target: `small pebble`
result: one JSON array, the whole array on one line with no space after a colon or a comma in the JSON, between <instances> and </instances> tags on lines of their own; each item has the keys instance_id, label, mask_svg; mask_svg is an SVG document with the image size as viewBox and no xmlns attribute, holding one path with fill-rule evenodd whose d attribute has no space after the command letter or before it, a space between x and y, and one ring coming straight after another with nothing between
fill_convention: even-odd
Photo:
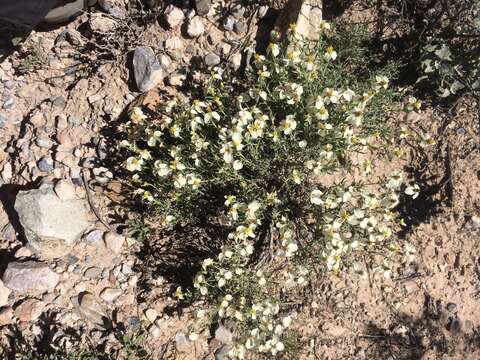
<instances>
[{"instance_id":1,"label":"small pebble","mask_svg":"<svg viewBox=\"0 0 480 360\"><path fill-rule=\"evenodd\" d=\"M54 169L53 161L51 157L49 157L45 156L41 158L37 165L38 165L38 168L43 172L52 172Z\"/></svg>"}]
</instances>

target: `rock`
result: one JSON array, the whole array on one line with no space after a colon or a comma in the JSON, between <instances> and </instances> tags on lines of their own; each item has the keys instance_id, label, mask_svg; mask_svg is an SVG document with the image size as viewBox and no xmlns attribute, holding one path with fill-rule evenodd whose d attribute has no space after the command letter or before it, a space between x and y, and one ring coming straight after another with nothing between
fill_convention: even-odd
<instances>
[{"instance_id":1,"label":"rock","mask_svg":"<svg viewBox=\"0 0 480 360\"><path fill-rule=\"evenodd\" d=\"M231 49L231 45L227 43L222 43L218 45L217 48L221 53L222 55L226 56L230 53Z\"/></svg>"},{"instance_id":2,"label":"rock","mask_svg":"<svg viewBox=\"0 0 480 360\"><path fill-rule=\"evenodd\" d=\"M449 312L455 312L457 309L457 305L454 303L450 303L452 302L448 303L446 307Z\"/></svg>"},{"instance_id":3,"label":"rock","mask_svg":"<svg viewBox=\"0 0 480 360\"><path fill-rule=\"evenodd\" d=\"M5 128L7 124L7 120L6 117L1 114L0 115L0 129L1 129Z\"/></svg>"},{"instance_id":4,"label":"rock","mask_svg":"<svg viewBox=\"0 0 480 360\"><path fill-rule=\"evenodd\" d=\"M84 238L87 243L91 245L96 245L103 239L104 231L97 229L93 229L95 230L90 231Z\"/></svg>"},{"instance_id":5,"label":"rock","mask_svg":"<svg viewBox=\"0 0 480 360\"><path fill-rule=\"evenodd\" d=\"M114 30L118 23L114 20L101 14L95 13L90 15L91 16L89 20L89 26L91 31L95 33L95 32L104 33L108 33Z\"/></svg>"},{"instance_id":6,"label":"rock","mask_svg":"<svg viewBox=\"0 0 480 360\"><path fill-rule=\"evenodd\" d=\"M183 11L175 6L173 5L168 5L164 12L164 17L166 22L170 28L174 28L182 23L185 17Z\"/></svg>"},{"instance_id":7,"label":"rock","mask_svg":"<svg viewBox=\"0 0 480 360\"><path fill-rule=\"evenodd\" d=\"M149 332L152 336L154 338L159 338L162 332L160 328L153 324L149 327Z\"/></svg>"},{"instance_id":8,"label":"rock","mask_svg":"<svg viewBox=\"0 0 480 360\"><path fill-rule=\"evenodd\" d=\"M66 41L70 44L76 46L80 46L84 44L84 42L80 33L74 29L69 29L67 28L60 33L55 40L55 44L60 43L64 41Z\"/></svg>"},{"instance_id":9,"label":"rock","mask_svg":"<svg viewBox=\"0 0 480 360\"><path fill-rule=\"evenodd\" d=\"M186 353L190 353L192 350L192 344L187 338L185 334L181 332L177 332L175 335L175 342L176 350L180 352Z\"/></svg>"},{"instance_id":10,"label":"rock","mask_svg":"<svg viewBox=\"0 0 480 360\"><path fill-rule=\"evenodd\" d=\"M234 26L234 31L238 34L244 34L247 32L248 28L246 21L240 20L236 22Z\"/></svg>"},{"instance_id":11,"label":"rock","mask_svg":"<svg viewBox=\"0 0 480 360\"><path fill-rule=\"evenodd\" d=\"M121 249L125 241L125 236L123 236L119 234L111 232L105 234L105 245L106 245L108 249L112 250L113 252L117 254L121 253Z\"/></svg>"},{"instance_id":12,"label":"rock","mask_svg":"<svg viewBox=\"0 0 480 360\"><path fill-rule=\"evenodd\" d=\"M33 253L32 252L28 247L20 247L15 253L15 258L31 257Z\"/></svg>"},{"instance_id":13,"label":"rock","mask_svg":"<svg viewBox=\"0 0 480 360\"><path fill-rule=\"evenodd\" d=\"M279 15L276 22L275 27L279 32L284 33L288 29L290 24L296 24L296 31L301 35L312 40L317 40L321 32L320 25L320 21L322 18L322 0L290 0Z\"/></svg>"},{"instance_id":14,"label":"rock","mask_svg":"<svg viewBox=\"0 0 480 360\"><path fill-rule=\"evenodd\" d=\"M36 141L35 141L38 146L42 148L49 149L53 146L53 142L50 139L46 138L37 138Z\"/></svg>"},{"instance_id":15,"label":"rock","mask_svg":"<svg viewBox=\"0 0 480 360\"><path fill-rule=\"evenodd\" d=\"M181 60L183 55L184 43L182 39L174 36L165 40L164 46L165 50L173 59L177 60Z\"/></svg>"},{"instance_id":16,"label":"rock","mask_svg":"<svg viewBox=\"0 0 480 360\"><path fill-rule=\"evenodd\" d=\"M53 9L45 16L44 21L50 23L61 23L67 21L73 17L77 16L83 12L85 3L84 0L75 0L75 1L67 3L62 6L58 6ZM57 0L57 4L59 3Z\"/></svg>"},{"instance_id":17,"label":"rock","mask_svg":"<svg viewBox=\"0 0 480 360\"><path fill-rule=\"evenodd\" d=\"M68 125L67 115L61 114L55 117L55 124L58 130L59 129L67 129ZM65 136L63 132L61 132L62 136L61 137L69 138L67 137L69 136ZM66 141L60 141L60 143L64 143ZM57 132L57 137L59 137L59 135Z\"/></svg>"},{"instance_id":18,"label":"rock","mask_svg":"<svg viewBox=\"0 0 480 360\"><path fill-rule=\"evenodd\" d=\"M241 65L242 61L242 55L239 53L237 53L233 55L230 60L234 69L239 69Z\"/></svg>"},{"instance_id":19,"label":"rock","mask_svg":"<svg viewBox=\"0 0 480 360\"><path fill-rule=\"evenodd\" d=\"M215 339L222 343L223 344L232 344L233 340L233 335L225 326L221 325L219 325L217 329L215 331Z\"/></svg>"},{"instance_id":20,"label":"rock","mask_svg":"<svg viewBox=\"0 0 480 360\"><path fill-rule=\"evenodd\" d=\"M222 23L223 29L226 31L233 31L235 23L235 20L233 16L229 15L230 16L225 17Z\"/></svg>"},{"instance_id":21,"label":"rock","mask_svg":"<svg viewBox=\"0 0 480 360\"><path fill-rule=\"evenodd\" d=\"M187 34L192 38L194 38L198 37L203 34L205 30L202 19L200 17L196 16L189 21L187 28Z\"/></svg>"},{"instance_id":22,"label":"rock","mask_svg":"<svg viewBox=\"0 0 480 360\"><path fill-rule=\"evenodd\" d=\"M212 53L207 54L204 59L204 62L206 66L211 67L219 64L221 60L219 56L217 54L210 52Z\"/></svg>"},{"instance_id":23,"label":"rock","mask_svg":"<svg viewBox=\"0 0 480 360\"><path fill-rule=\"evenodd\" d=\"M54 189L59 199L64 200L71 200L75 198L75 188L72 182L67 180L59 180L55 185Z\"/></svg>"},{"instance_id":24,"label":"rock","mask_svg":"<svg viewBox=\"0 0 480 360\"><path fill-rule=\"evenodd\" d=\"M39 318L45 306L45 304L41 301L33 299L28 299L23 302L15 308L15 316L21 321L33 321Z\"/></svg>"},{"instance_id":25,"label":"rock","mask_svg":"<svg viewBox=\"0 0 480 360\"><path fill-rule=\"evenodd\" d=\"M269 6L267 5L263 5L258 8L257 15L259 19L264 18L267 13L269 9Z\"/></svg>"},{"instance_id":26,"label":"rock","mask_svg":"<svg viewBox=\"0 0 480 360\"><path fill-rule=\"evenodd\" d=\"M214 357L215 355L215 360L228 360L230 359L229 354L231 347L227 345L223 345L215 352Z\"/></svg>"},{"instance_id":27,"label":"rock","mask_svg":"<svg viewBox=\"0 0 480 360\"><path fill-rule=\"evenodd\" d=\"M198 15L203 16L207 15L209 13L211 6L212 5L211 0L195 0L195 7Z\"/></svg>"},{"instance_id":28,"label":"rock","mask_svg":"<svg viewBox=\"0 0 480 360\"><path fill-rule=\"evenodd\" d=\"M84 319L90 322L98 328L103 329L111 329L111 321L105 309L97 300L94 295L88 292L81 292L77 297L73 297L71 300L73 304Z\"/></svg>"},{"instance_id":29,"label":"rock","mask_svg":"<svg viewBox=\"0 0 480 360\"><path fill-rule=\"evenodd\" d=\"M135 332L136 332L140 329L141 325L141 323L140 319L136 316L132 316L127 319L127 327L130 331Z\"/></svg>"},{"instance_id":30,"label":"rock","mask_svg":"<svg viewBox=\"0 0 480 360\"><path fill-rule=\"evenodd\" d=\"M66 100L64 96L57 96L53 98L52 99L52 105L53 105L59 108L64 108L66 104Z\"/></svg>"},{"instance_id":31,"label":"rock","mask_svg":"<svg viewBox=\"0 0 480 360\"><path fill-rule=\"evenodd\" d=\"M15 103L15 99L13 97L10 97L6 98L6 99L3 104L3 108L6 109L11 109Z\"/></svg>"},{"instance_id":32,"label":"rock","mask_svg":"<svg viewBox=\"0 0 480 360\"><path fill-rule=\"evenodd\" d=\"M41 158L37 165L41 172L51 172L54 170L54 166L53 159L49 156L45 156Z\"/></svg>"},{"instance_id":33,"label":"rock","mask_svg":"<svg viewBox=\"0 0 480 360\"><path fill-rule=\"evenodd\" d=\"M0 310L0 327L11 324L13 321L13 309L9 307L8 308L4 308Z\"/></svg>"},{"instance_id":34,"label":"rock","mask_svg":"<svg viewBox=\"0 0 480 360\"><path fill-rule=\"evenodd\" d=\"M3 282L0 279L0 308L4 306L8 305L8 300L10 293L11 295L11 290L5 286Z\"/></svg>"},{"instance_id":35,"label":"rock","mask_svg":"<svg viewBox=\"0 0 480 360\"><path fill-rule=\"evenodd\" d=\"M59 275L52 271L47 264L31 261L25 262L15 262L9 263L3 277L3 281L6 287L23 294L40 292L41 293L53 290L59 281Z\"/></svg>"},{"instance_id":36,"label":"rock","mask_svg":"<svg viewBox=\"0 0 480 360\"><path fill-rule=\"evenodd\" d=\"M46 186L39 189L18 192L15 204L15 209L17 212L26 237L30 245L35 251L48 258L53 258L65 255L69 252L69 248L73 246L88 226L87 213L82 201L80 200L63 200L57 197L50 186Z\"/></svg>"},{"instance_id":37,"label":"rock","mask_svg":"<svg viewBox=\"0 0 480 360\"><path fill-rule=\"evenodd\" d=\"M101 9L113 17L120 19L125 19L126 17L126 11L123 7L120 1L116 0L99 0L98 2Z\"/></svg>"},{"instance_id":38,"label":"rock","mask_svg":"<svg viewBox=\"0 0 480 360\"><path fill-rule=\"evenodd\" d=\"M149 322L154 323L158 316L158 312L154 309L147 309L145 312L145 316Z\"/></svg>"},{"instance_id":39,"label":"rock","mask_svg":"<svg viewBox=\"0 0 480 360\"><path fill-rule=\"evenodd\" d=\"M246 7L239 3L235 3L230 9L230 13L237 19L238 19L242 18L245 14Z\"/></svg>"},{"instance_id":40,"label":"rock","mask_svg":"<svg viewBox=\"0 0 480 360\"><path fill-rule=\"evenodd\" d=\"M186 76L183 74L178 73L174 73L168 76L168 83L172 86L178 86L176 87L182 86L185 80L186 80Z\"/></svg>"},{"instance_id":41,"label":"rock","mask_svg":"<svg viewBox=\"0 0 480 360\"><path fill-rule=\"evenodd\" d=\"M171 60L169 56L164 54L161 54L159 58L159 62L162 69L166 70L170 67L171 63Z\"/></svg>"},{"instance_id":42,"label":"rock","mask_svg":"<svg viewBox=\"0 0 480 360\"><path fill-rule=\"evenodd\" d=\"M135 49L133 57L133 67L134 75L137 87L142 93L150 90L160 83L163 79L163 72L159 63L151 47L142 46Z\"/></svg>"},{"instance_id":43,"label":"rock","mask_svg":"<svg viewBox=\"0 0 480 360\"><path fill-rule=\"evenodd\" d=\"M74 127L80 126L82 123L81 119L80 119L74 115L69 115L67 120L69 125L69 126Z\"/></svg>"},{"instance_id":44,"label":"rock","mask_svg":"<svg viewBox=\"0 0 480 360\"><path fill-rule=\"evenodd\" d=\"M96 267L90 267L85 271L84 276L89 279L99 279L102 273L102 271L100 268Z\"/></svg>"},{"instance_id":45,"label":"rock","mask_svg":"<svg viewBox=\"0 0 480 360\"><path fill-rule=\"evenodd\" d=\"M105 302L110 303L111 303L117 298L121 295L122 295L123 291L121 289L109 288L104 288L100 294L100 298L104 300Z\"/></svg>"}]
</instances>

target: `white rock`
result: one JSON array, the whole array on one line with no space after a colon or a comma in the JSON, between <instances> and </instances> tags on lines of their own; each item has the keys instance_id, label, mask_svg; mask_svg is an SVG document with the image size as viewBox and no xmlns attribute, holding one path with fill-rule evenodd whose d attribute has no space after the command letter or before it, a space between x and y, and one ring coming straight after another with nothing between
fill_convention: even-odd
<instances>
[{"instance_id":1,"label":"white rock","mask_svg":"<svg viewBox=\"0 0 480 360\"><path fill-rule=\"evenodd\" d=\"M160 328L153 324L149 327L149 331L153 338L159 338L162 332Z\"/></svg>"},{"instance_id":2,"label":"white rock","mask_svg":"<svg viewBox=\"0 0 480 360\"><path fill-rule=\"evenodd\" d=\"M158 316L158 312L154 309L150 308L145 311L145 316L149 322L154 323Z\"/></svg>"},{"instance_id":3,"label":"white rock","mask_svg":"<svg viewBox=\"0 0 480 360\"><path fill-rule=\"evenodd\" d=\"M182 10L173 5L169 5L165 10L164 14L165 20L169 26L169 27L173 28L181 24L185 18L184 14Z\"/></svg>"},{"instance_id":4,"label":"white rock","mask_svg":"<svg viewBox=\"0 0 480 360\"><path fill-rule=\"evenodd\" d=\"M109 232L105 234L105 238L104 240L106 245L108 249L112 250L113 252L117 254L121 253L121 250L123 245L125 241L125 236L111 232Z\"/></svg>"},{"instance_id":5,"label":"white rock","mask_svg":"<svg viewBox=\"0 0 480 360\"><path fill-rule=\"evenodd\" d=\"M187 33L190 37L194 38L198 37L204 33L205 29L203 22L201 18L197 16L194 16L189 22L187 28Z\"/></svg>"},{"instance_id":6,"label":"white rock","mask_svg":"<svg viewBox=\"0 0 480 360\"><path fill-rule=\"evenodd\" d=\"M87 213L82 200L63 200L59 199L50 186L45 186L38 189L19 192L16 199L15 208L17 212L26 237L30 246L38 253L48 258L53 258L65 255L80 237L88 226Z\"/></svg>"},{"instance_id":7,"label":"white rock","mask_svg":"<svg viewBox=\"0 0 480 360\"><path fill-rule=\"evenodd\" d=\"M32 251L27 247L20 247L15 253L15 258L29 257L32 256Z\"/></svg>"},{"instance_id":8,"label":"white rock","mask_svg":"<svg viewBox=\"0 0 480 360\"><path fill-rule=\"evenodd\" d=\"M56 183L54 190L60 200L70 200L75 198L76 197L75 188L72 182L67 180L61 180Z\"/></svg>"},{"instance_id":9,"label":"white rock","mask_svg":"<svg viewBox=\"0 0 480 360\"><path fill-rule=\"evenodd\" d=\"M3 281L0 280L0 308L4 306L8 305L8 299L11 292L11 290L4 285Z\"/></svg>"},{"instance_id":10,"label":"white rock","mask_svg":"<svg viewBox=\"0 0 480 360\"><path fill-rule=\"evenodd\" d=\"M219 325L217 329L215 331L215 339L224 344L231 344L233 341L233 335L225 326L221 325Z\"/></svg>"},{"instance_id":11,"label":"white rock","mask_svg":"<svg viewBox=\"0 0 480 360\"><path fill-rule=\"evenodd\" d=\"M53 290L59 281L59 275L54 272L45 264L32 261L28 261L26 262L15 262L9 263L3 277L3 281L6 287L23 294L40 292L41 293Z\"/></svg>"},{"instance_id":12,"label":"white rock","mask_svg":"<svg viewBox=\"0 0 480 360\"><path fill-rule=\"evenodd\" d=\"M236 69L240 68L242 60L242 55L239 53L237 53L233 55L230 60L234 69Z\"/></svg>"},{"instance_id":13,"label":"white rock","mask_svg":"<svg viewBox=\"0 0 480 360\"><path fill-rule=\"evenodd\" d=\"M168 83L173 86L181 86L185 80L186 78L186 76L182 74L176 73L172 73L168 78Z\"/></svg>"},{"instance_id":14,"label":"white rock","mask_svg":"<svg viewBox=\"0 0 480 360\"><path fill-rule=\"evenodd\" d=\"M112 302L120 296L124 292L120 289L110 288L105 288L100 294L100 298L101 298L108 303L110 303Z\"/></svg>"}]
</instances>

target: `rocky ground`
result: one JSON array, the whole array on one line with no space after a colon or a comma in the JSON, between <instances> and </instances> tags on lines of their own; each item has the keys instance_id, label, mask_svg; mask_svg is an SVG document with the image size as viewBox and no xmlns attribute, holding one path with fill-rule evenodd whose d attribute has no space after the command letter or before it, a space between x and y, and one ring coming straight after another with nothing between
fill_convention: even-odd
<instances>
[{"instance_id":1,"label":"rocky ground","mask_svg":"<svg viewBox=\"0 0 480 360\"><path fill-rule=\"evenodd\" d=\"M147 105L167 94L187 97L212 66L221 65L240 68L249 56L248 43L254 39L262 43L278 12L272 7L250 5L234 1L177 1L170 5L159 4L158 17L125 0L103 1L66 24L39 27L17 48L0 47L0 274L0 357L14 358L42 348L72 349L81 344L102 349L114 359L127 355L125 349L146 348L155 359L172 358L192 359L209 358L232 336L221 328L214 341L191 343L185 336L189 312L175 313L170 283L153 269L146 267L140 254L146 249L128 234L129 213L124 204L122 184L110 162L115 153L111 142L122 114L132 102ZM442 117L434 112L427 112L417 122L433 124L439 146L429 154L411 153L412 162L407 170L428 191L405 209L412 215L405 235L417 248L418 262L397 277L382 283L335 278L326 279L314 289L299 316L305 320L298 330L308 341L306 349L298 357L317 359L476 359L480 358L480 261L478 239L480 228L479 123L467 110L474 101L469 99L455 118ZM225 359L218 350L216 358Z\"/></svg>"}]
</instances>

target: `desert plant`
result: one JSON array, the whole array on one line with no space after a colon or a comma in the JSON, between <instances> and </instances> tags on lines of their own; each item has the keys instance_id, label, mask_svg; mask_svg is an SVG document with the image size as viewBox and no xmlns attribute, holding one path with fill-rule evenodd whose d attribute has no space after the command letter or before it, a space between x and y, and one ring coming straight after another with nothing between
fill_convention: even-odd
<instances>
[{"instance_id":1,"label":"desert plant","mask_svg":"<svg viewBox=\"0 0 480 360\"><path fill-rule=\"evenodd\" d=\"M376 164L387 156L401 155L402 150L396 146L395 131L389 126L388 115L397 94L389 88L389 77L393 75L395 66L388 66L381 72L368 71L360 44L334 34L329 23L322 22L323 36L313 44L300 37L292 25L284 44L279 41L279 35L274 33L266 55L256 54L252 71L245 79L215 68L202 96L189 104L173 99L164 103L157 112L148 116L139 108L134 108L125 127L126 138L120 143L127 155L125 166L130 173L135 195L147 204L149 214L164 228L202 224L207 210L228 231L218 256L203 260L192 289L176 289L177 298L200 300L204 304L191 328L190 339L195 340L212 322L227 321L235 327L235 344L229 354L242 359L248 351L256 351L269 357L288 351L285 338L295 315L287 304L291 294L308 283L314 274L349 271L363 277L367 270L354 259L374 253L383 255L372 269L384 276L391 276L390 257L400 254L410 257L414 251L409 245L398 243L392 234L399 223L394 210L402 190L402 176L399 170L385 176L374 171ZM412 97L407 104L408 110L419 109L420 103ZM417 196L418 188L410 185L405 191L412 196ZM406 130L399 134L399 139L412 135ZM422 140L426 145L432 140L425 134Z\"/></svg>"}]
</instances>

